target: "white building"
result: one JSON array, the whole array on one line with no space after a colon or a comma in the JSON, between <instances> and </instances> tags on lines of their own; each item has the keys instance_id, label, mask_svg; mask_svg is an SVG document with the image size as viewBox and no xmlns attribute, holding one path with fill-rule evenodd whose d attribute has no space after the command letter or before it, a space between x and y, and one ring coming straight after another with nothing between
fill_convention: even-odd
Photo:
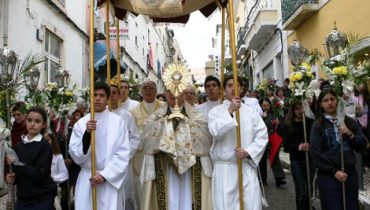
<instances>
[{"instance_id":1,"label":"white building","mask_svg":"<svg viewBox=\"0 0 370 210\"><path fill-rule=\"evenodd\" d=\"M88 36L87 32L88 20L87 14L88 8L87 1L63 0L33 1L29 0L0 0L0 30L1 36L8 35L8 47L17 53L20 60L24 59L28 53L42 53L46 59L45 63L40 65L41 74L39 86L43 86L46 82L56 82L55 77L60 70L59 65L64 69L68 70L71 75L70 84L77 84L80 86L84 86L88 84ZM3 45L3 39L1 39L0 44Z\"/></svg>"},{"instance_id":2,"label":"white building","mask_svg":"<svg viewBox=\"0 0 370 210\"><path fill-rule=\"evenodd\" d=\"M208 60L206 63L206 68L211 66L214 65L214 72L208 71L205 73L208 75L218 75L218 77L221 73L221 59L222 39L222 25L217 23L216 28L216 32L215 37L212 38L212 48L210 53L209 56L210 61L214 61L212 65ZM230 40L229 32L226 24L225 27L225 44L224 42L225 48L225 58L226 60L225 65L226 65L230 64L231 53L230 52L230 44L229 46Z\"/></svg>"},{"instance_id":3,"label":"white building","mask_svg":"<svg viewBox=\"0 0 370 210\"><path fill-rule=\"evenodd\" d=\"M132 77L140 81L151 80L157 83L158 92L163 92L164 88L162 80L162 74L168 64L172 62L175 57L182 57L180 50L176 46L176 41L174 38L174 34L173 30L168 28L165 24L155 24L149 17L141 15L136 16L130 13L129 12L125 21L120 21L120 27L124 27L126 33L124 37L120 39L122 62L126 68L125 73L125 77ZM97 31L100 33L105 34L104 28L105 20L105 16L104 12L105 8L101 8L99 17L97 23ZM111 44L111 48L116 48L115 44Z\"/></svg>"},{"instance_id":4,"label":"white building","mask_svg":"<svg viewBox=\"0 0 370 210\"><path fill-rule=\"evenodd\" d=\"M282 84L284 78L288 77L288 62L286 32L282 31L281 10L281 5L279 0L256 0L252 1L247 1L247 5L243 1L239 1L239 6L245 10L239 10L237 14L236 20L239 20L238 25L238 36L237 56L240 61L239 67L240 71L244 71L246 75L250 78L251 88L254 88L264 78L273 78L278 79L278 85Z\"/></svg>"}]
</instances>

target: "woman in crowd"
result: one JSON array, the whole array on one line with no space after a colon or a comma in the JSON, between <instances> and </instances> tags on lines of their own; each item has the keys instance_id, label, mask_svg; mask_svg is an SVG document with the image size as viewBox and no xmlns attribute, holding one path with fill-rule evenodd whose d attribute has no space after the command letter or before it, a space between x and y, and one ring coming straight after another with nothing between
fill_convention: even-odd
<instances>
[{"instance_id":1,"label":"woman in crowd","mask_svg":"<svg viewBox=\"0 0 370 210\"><path fill-rule=\"evenodd\" d=\"M366 142L365 137L356 121L346 116L344 120L344 125L339 125L337 117L337 107L338 101L336 93L330 89L325 89L320 93L318 101L320 108L320 112L319 117L312 126L310 140L311 138L311 145L310 152L315 165L318 169L318 185L320 196L321 205L323 210L334 210L343 209L343 199L346 201L346 209L351 210L359 210L358 197L358 180L355 168L355 160L354 151L363 152L366 147ZM342 182L345 186L345 199L342 193ZM343 158L341 158L341 151L343 148ZM341 167L343 160L344 170Z\"/></svg>"},{"instance_id":2,"label":"woman in crowd","mask_svg":"<svg viewBox=\"0 0 370 210\"><path fill-rule=\"evenodd\" d=\"M303 114L304 112L302 104L300 102L296 102L291 104L287 115L281 130L279 130L284 140L284 150L289 153L290 158L291 168L293 179L295 187L296 201L296 210L309 210L309 205L310 197L308 191L307 166L306 158L305 153L309 151L310 145L304 141L304 133ZM309 132L314 121L306 117L306 124L307 140L309 140ZM314 169L313 169L311 161L309 161L310 175L311 173L310 179L312 183Z\"/></svg>"},{"instance_id":3,"label":"woman in crowd","mask_svg":"<svg viewBox=\"0 0 370 210\"><path fill-rule=\"evenodd\" d=\"M275 131L279 125L279 123L281 119L277 118L274 117L273 112L271 109L272 108L271 103L268 97L265 97L264 99L260 101L260 104L263 112L262 117L267 127L269 136ZM272 166L271 166L275 180L275 183L277 187L279 187L286 184L285 176L279 157L279 149L274 159ZM270 150L270 143L269 143L259 164L261 175L262 180L263 184L266 184L267 178L267 157Z\"/></svg>"},{"instance_id":4,"label":"woman in crowd","mask_svg":"<svg viewBox=\"0 0 370 210\"><path fill-rule=\"evenodd\" d=\"M51 177L52 150L50 146L43 136L47 123L47 112L43 109L34 107L27 112L26 125L28 133L15 148L15 151L21 163L13 164L13 169L14 173L7 174L6 181L11 184L16 184L17 188L17 198L15 210L54 210L54 199L56 195L57 189L56 185ZM11 165L15 161L15 157L7 156L7 164Z\"/></svg>"}]
</instances>

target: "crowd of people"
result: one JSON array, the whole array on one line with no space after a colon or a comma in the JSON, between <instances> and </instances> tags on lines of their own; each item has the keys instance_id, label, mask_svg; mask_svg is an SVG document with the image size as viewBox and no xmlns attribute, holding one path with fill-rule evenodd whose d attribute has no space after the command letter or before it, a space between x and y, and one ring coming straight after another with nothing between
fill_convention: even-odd
<instances>
[{"instance_id":1,"label":"crowd of people","mask_svg":"<svg viewBox=\"0 0 370 210\"><path fill-rule=\"evenodd\" d=\"M250 91L246 79L238 78L237 85L241 96L235 96L234 77L226 76L222 84L216 76L208 76L204 83L205 93L198 93L189 85L177 100L169 89L161 94L157 93L156 82L144 81L141 88L142 101L138 102L129 98L129 84L126 80L113 81L109 84L99 82L94 85L94 97L95 115L93 120L84 103L80 103L66 120L51 111L47 112L42 108L36 107L26 110L24 102L17 102L12 108L12 145L17 157L6 155L6 182L16 186L16 210L52 210L58 205L63 209L92 209L92 188L97 188L97 208L107 210L212 210L238 209L242 201L245 209L260 210L265 203L263 188L267 184L267 165L271 167L277 188L285 188L286 178L279 157L280 148L289 153L296 197L296 210L309 209L311 197L309 193L310 186L317 185L323 210L334 210L343 209L343 199L347 209L358 210L358 194L362 172L370 163L368 154L368 124L370 96L365 86L360 85L353 95L344 96L346 116L342 122L337 107L340 97L323 81L320 95L309 100L308 105L316 117L312 119L306 115L307 107L302 101L290 100L292 93L289 87L289 79L285 80L282 87L266 90L260 98L258 91ZM93 148L96 156L96 174L91 173L91 153ZM237 129L239 125L241 146L236 149ZM55 202L58 186L61 190L60 201ZM238 172L242 169L243 183L238 182ZM91 133L95 136L95 148L91 144ZM240 198L239 185L241 184L244 196ZM180 109L181 115L175 111L176 102ZM240 115L239 123L236 116L237 109ZM225 98L220 98L222 90ZM237 166L241 159L241 169ZM343 185L347 193L342 193ZM313 178L316 172L317 183Z\"/></svg>"}]
</instances>

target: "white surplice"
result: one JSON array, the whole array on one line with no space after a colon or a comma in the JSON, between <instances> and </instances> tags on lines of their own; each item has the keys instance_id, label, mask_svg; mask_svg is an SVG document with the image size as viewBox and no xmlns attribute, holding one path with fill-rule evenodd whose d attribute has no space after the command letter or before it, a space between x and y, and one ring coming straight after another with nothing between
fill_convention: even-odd
<instances>
[{"instance_id":1,"label":"white surplice","mask_svg":"<svg viewBox=\"0 0 370 210\"><path fill-rule=\"evenodd\" d=\"M137 101L133 100L129 98L127 98L126 101L125 101L121 103L119 108L117 109L125 109L126 111L130 111L140 105L141 104Z\"/></svg>"},{"instance_id":2,"label":"white surplice","mask_svg":"<svg viewBox=\"0 0 370 210\"><path fill-rule=\"evenodd\" d=\"M229 106L231 102L226 99L223 104L217 106L210 111L209 116L209 128L210 132L213 137L213 143L210 152L214 166L213 171L212 190L213 204L214 210L239 209L239 191L238 174L237 159L235 155L236 141L236 128L237 124L234 112L232 117L228 111ZM241 147L249 153L250 159L243 159L243 170L244 208L250 210L262 210L262 197L261 190L258 179L258 173L257 169L259 162L263 155L268 139L267 129L262 119L256 111L242 103L240 110L240 119Z\"/></svg>"},{"instance_id":3,"label":"white surplice","mask_svg":"<svg viewBox=\"0 0 370 210\"><path fill-rule=\"evenodd\" d=\"M112 110L112 112L116 114L122 118L125 122L127 126L129 134L130 150L130 160L133 158L139 146L140 142L140 137L137 129L135 120L130 112L126 111L126 110L121 108L121 109ZM128 168L127 175L124 181L124 189L125 195L126 205L125 209L131 208L138 209L138 208L136 204L138 199L134 194L133 178L134 174L133 169L131 165L129 165Z\"/></svg>"},{"instance_id":4,"label":"white surplice","mask_svg":"<svg viewBox=\"0 0 370 210\"><path fill-rule=\"evenodd\" d=\"M105 182L97 186L97 208L107 210L122 210L124 204L123 200L124 196L123 191L123 182L127 173L127 169L129 161L129 136L126 124L118 115L110 112L107 109L100 113L96 113L95 118L97 122L97 130L95 131L96 147L96 170L105 178ZM69 147L69 152L75 163L81 166L81 168L76 185L75 200L75 209L92 209L92 188L89 179L91 176L91 146L88 150L86 154L83 154L83 145L82 141L86 128L86 124L90 119L90 113L77 122L74 126Z\"/></svg>"},{"instance_id":5,"label":"white surplice","mask_svg":"<svg viewBox=\"0 0 370 210\"><path fill-rule=\"evenodd\" d=\"M245 97L242 98L243 101L245 105L249 106L250 107L256 111L261 117L263 113L263 112L261 107L257 99L255 98L253 98L245 96Z\"/></svg>"},{"instance_id":6,"label":"white surplice","mask_svg":"<svg viewBox=\"0 0 370 210\"><path fill-rule=\"evenodd\" d=\"M197 106L196 109L198 112L202 113L203 116L206 120L208 123L208 114L212 108L213 108L220 104L221 103L217 100L218 101L208 101Z\"/></svg>"}]
</instances>

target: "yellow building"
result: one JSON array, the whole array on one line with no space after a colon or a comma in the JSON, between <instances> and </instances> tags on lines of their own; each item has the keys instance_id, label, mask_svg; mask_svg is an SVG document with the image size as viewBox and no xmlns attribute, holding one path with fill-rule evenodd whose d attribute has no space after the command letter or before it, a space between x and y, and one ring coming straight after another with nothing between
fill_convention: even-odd
<instances>
[{"instance_id":1,"label":"yellow building","mask_svg":"<svg viewBox=\"0 0 370 210\"><path fill-rule=\"evenodd\" d=\"M310 51L317 48L322 54L327 57L325 42L327 36L333 29L335 21L339 31L346 33L356 34L362 36L370 36L370 4L369 0L282 0L282 13L283 29L288 31L288 44L292 43L295 40L300 41L304 47ZM364 41L360 47L362 49L370 49L369 41ZM320 76L324 75L320 71Z\"/></svg>"}]
</instances>

